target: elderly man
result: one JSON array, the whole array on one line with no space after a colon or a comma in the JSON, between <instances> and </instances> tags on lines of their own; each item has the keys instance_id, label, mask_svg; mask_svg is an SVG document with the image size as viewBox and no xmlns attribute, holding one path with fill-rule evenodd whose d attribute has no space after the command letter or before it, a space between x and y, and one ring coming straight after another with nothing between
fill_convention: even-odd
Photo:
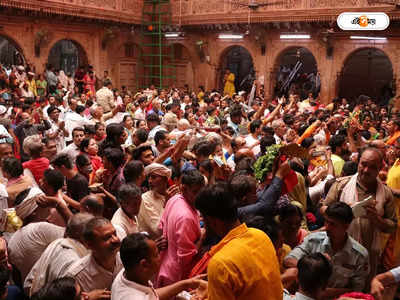
<instances>
[{"instance_id":1,"label":"elderly man","mask_svg":"<svg viewBox=\"0 0 400 300\"><path fill-rule=\"evenodd\" d=\"M366 207L365 212L354 219L349 229L349 234L357 241L368 250L370 258L371 276L376 275L378 260L382 253L382 233L391 233L395 231L397 224L397 219L393 197L391 190L378 179L378 174L382 167L383 160L383 156L380 150L371 147L365 149L362 153L358 167L358 173L350 177L339 178L332 186L323 204L326 206L336 201L344 202L353 207L363 200L370 198Z\"/></svg>"},{"instance_id":2,"label":"elderly man","mask_svg":"<svg viewBox=\"0 0 400 300\"><path fill-rule=\"evenodd\" d=\"M353 291L362 292L365 286L369 272L369 263L367 250L347 234L348 229L354 218L352 210L348 205L342 202L335 202L326 209L325 226L325 232L316 232L307 236L302 244L293 249L284 260L284 266L288 268L296 267L299 260L306 255L320 252L328 254L331 259L333 267L333 273L326 290L323 299L330 299L335 298L345 293Z\"/></svg>"},{"instance_id":3,"label":"elderly man","mask_svg":"<svg viewBox=\"0 0 400 300\"><path fill-rule=\"evenodd\" d=\"M132 233L138 232L138 224L137 217L141 203L142 198L140 189L138 186L131 184L125 184L119 187L117 199L121 207L115 212L111 221L113 225L117 232L118 237L122 240L128 235Z\"/></svg>"},{"instance_id":4,"label":"elderly man","mask_svg":"<svg viewBox=\"0 0 400 300\"><path fill-rule=\"evenodd\" d=\"M105 80L102 88L96 92L96 98L97 104L101 106L103 109L105 114L109 112L116 106L114 98L114 95L112 91L112 85L111 81L107 79L108 80Z\"/></svg>"},{"instance_id":5,"label":"elderly man","mask_svg":"<svg viewBox=\"0 0 400 300\"><path fill-rule=\"evenodd\" d=\"M83 257L89 254L89 250L84 246L83 235L84 226L94 217L90 215L78 213L71 218L68 223L65 232L64 238L57 239L50 244L43 253L40 258L33 267L26 278L24 284L24 288L28 295L32 295L41 289L47 284L58 278L62 277L63 272L73 263Z\"/></svg>"},{"instance_id":6,"label":"elderly man","mask_svg":"<svg viewBox=\"0 0 400 300\"><path fill-rule=\"evenodd\" d=\"M284 136L287 130L287 128L283 120L281 119L277 119L279 120L274 120L271 125L271 126L274 130L274 136L276 144L280 144L284 142Z\"/></svg>"},{"instance_id":7,"label":"elderly man","mask_svg":"<svg viewBox=\"0 0 400 300\"><path fill-rule=\"evenodd\" d=\"M119 259L118 253L120 246L120 241L116 234L116 231L110 221L101 217L95 217L86 224L83 235L85 243L91 251L90 254L78 260L69 267L65 273L65 276L74 278L81 287L83 292L89 292L98 289L111 289L112 282L122 268L122 265Z\"/></svg>"},{"instance_id":8,"label":"elderly man","mask_svg":"<svg viewBox=\"0 0 400 300\"><path fill-rule=\"evenodd\" d=\"M142 200L138 217L139 227L140 231L146 231L151 237L156 238L160 237L161 233L159 226L160 220L163 213L168 193L168 181L171 177L171 170L163 165L154 162L145 168L145 174L148 178L150 190L142 195Z\"/></svg>"},{"instance_id":9,"label":"elderly man","mask_svg":"<svg viewBox=\"0 0 400 300\"><path fill-rule=\"evenodd\" d=\"M157 280L157 287L163 287L178 282L188 276L195 262L194 259L202 243L206 233L200 227L200 222L199 215L194 206L195 199L200 190L205 185L204 177L199 171L195 170L183 172L181 183L181 193L176 195L168 200L160 222L160 227L163 233L168 242L168 247L163 254L163 258Z\"/></svg>"}]
</instances>

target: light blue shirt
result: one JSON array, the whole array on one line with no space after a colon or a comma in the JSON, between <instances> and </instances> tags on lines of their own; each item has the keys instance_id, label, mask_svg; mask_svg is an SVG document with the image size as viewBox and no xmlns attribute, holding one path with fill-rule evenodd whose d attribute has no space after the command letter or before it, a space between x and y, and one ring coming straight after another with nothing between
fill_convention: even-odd
<instances>
[{"instance_id":1,"label":"light blue shirt","mask_svg":"<svg viewBox=\"0 0 400 300\"><path fill-rule=\"evenodd\" d=\"M400 266L398 267L397 267L391 270L390 271L394 277L397 284L398 283L400 282Z\"/></svg>"},{"instance_id":2,"label":"light blue shirt","mask_svg":"<svg viewBox=\"0 0 400 300\"><path fill-rule=\"evenodd\" d=\"M286 289L284 289L283 298L283 300L316 300L313 298L311 298L300 293L301 292L296 292L296 294L295 295L291 295Z\"/></svg>"},{"instance_id":3,"label":"light blue shirt","mask_svg":"<svg viewBox=\"0 0 400 300\"><path fill-rule=\"evenodd\" d=\"M328 254L331 258L333 268L333 272L328 284L328 288L348 288L352 290L361 292L364 288L370 271L369 264L368 251L359 243L349 236L343 248L335 253L331 247L330 240L326 232L316 232L308 235L302 244L296 247L288 254L287 258L294 258L299 261L303 256L318 252Z\"/></svg>"}]
</instances>

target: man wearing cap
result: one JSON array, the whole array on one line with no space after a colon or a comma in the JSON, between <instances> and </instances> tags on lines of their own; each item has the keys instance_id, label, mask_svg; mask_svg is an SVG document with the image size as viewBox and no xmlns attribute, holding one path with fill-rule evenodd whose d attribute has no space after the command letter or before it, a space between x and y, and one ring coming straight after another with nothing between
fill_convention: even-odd
<instances>
[{"instance_id":1,"label":"man wearing cap","mask_svg":"<svg viewBox=\"0 0 400 300\"><path fill-rule=\"evenodd\" d=\"M157 238L161 235L161 231L159 228L159 223L166 203L168 191L168 181L171 177L171 170L161 164L153 163L145 167L145 174L148 178L150 190L142 195L142 201L138 216L139 230L147 232L152 238Z\"/></svg>"},{"instance_id":2,"label":"man wearing cap","mask_svg":"<svg viewBox=\"0 0 400 300\"><path fill-rule=\"evenodd\" d=\"M96 96L97 104L101 106L103 109L105 114L109 112L116 106L114 98L114 95L112 91L112 84L110 80L105 80L102 88L96 92Z\"/></svg>"}]
</instances>

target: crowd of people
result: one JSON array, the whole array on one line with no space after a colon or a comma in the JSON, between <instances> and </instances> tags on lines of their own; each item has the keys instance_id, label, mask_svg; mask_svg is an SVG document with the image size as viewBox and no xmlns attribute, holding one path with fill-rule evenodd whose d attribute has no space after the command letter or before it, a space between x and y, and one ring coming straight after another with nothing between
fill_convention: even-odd
<instances>
[{"instance_id":1,"label":"crowd of people","mask_svg":"<svg viewBox=\"0 0 400 300\"><path fill-rule=\"evenodd\" d=\"M233 85L224 92L175 87L159 90L152 86L144 90L113 89L113 82L107 72L100 79L92 67L81 67L72 77L49 66L44 74L37 76L32 66L18 66L10 70L0 69L0 263L0 299L35 299L39 300L104 299L190 299L195 300L252 299L395 299L400 275L400 231L398 222L400 189L400 111L396 97L388 106L380 107L370 97L362 95L352 104L341 98L322 102L311 94L304 100L296 94L274 99L266 99L257 82L251 93L236 93Z\"/></svg>"}]
</instances>

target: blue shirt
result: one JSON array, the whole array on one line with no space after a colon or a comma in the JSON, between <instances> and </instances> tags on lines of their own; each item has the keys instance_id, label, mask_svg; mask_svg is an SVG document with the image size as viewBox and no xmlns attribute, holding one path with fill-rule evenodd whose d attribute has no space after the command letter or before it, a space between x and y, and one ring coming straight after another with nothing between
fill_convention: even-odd
<instances>
[{"instance_id":1,"label":"blue shirt","mask_svg":"<svg viewBox=\"0 0 400 300\"><path fill-rule=\"evenodd\" d=\"M398 267L397 267L391 270L390 271L394 277L396 282L396 283L400 282L400 266Z\"/></svg>"}]
</instances>

